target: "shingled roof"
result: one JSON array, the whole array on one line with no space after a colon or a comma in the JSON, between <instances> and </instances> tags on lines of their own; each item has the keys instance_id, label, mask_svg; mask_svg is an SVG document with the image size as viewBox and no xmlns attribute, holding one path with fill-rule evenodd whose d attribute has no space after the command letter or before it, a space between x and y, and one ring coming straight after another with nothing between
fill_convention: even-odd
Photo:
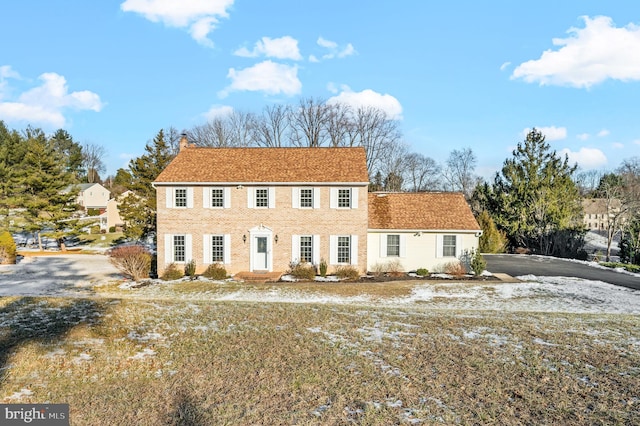
<instances>
[{"instance_id":1,"label":"shingled roof","mask_svg":"<svg viewBox=\"0 0 640 426\"><path fill-rule=\"evenodd\" d=\"M329 183L334 182L369 183L364 147L344 148L213 148L189 147L181 150L175 158L156 179L154 183L202 183L215 182L238 183Z\"/></svg>"},{"instance_id":2,"label":"shingled roof","mask_svg":"<svg viewBox=\"0 0 640 426\"><path fill-rule=\"evenodd\" d=\"M369 193L369 229L420 230L444 230L479 231L480 227L474 217L463 195L459 193L431 192L423 193Z\"/></svg>"}]
</instances>

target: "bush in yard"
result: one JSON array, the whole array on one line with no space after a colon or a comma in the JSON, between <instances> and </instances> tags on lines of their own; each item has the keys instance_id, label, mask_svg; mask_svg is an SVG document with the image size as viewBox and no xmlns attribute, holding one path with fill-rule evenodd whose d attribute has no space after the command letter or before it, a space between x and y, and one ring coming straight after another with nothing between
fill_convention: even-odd
<instances>
[{"instance_id":1,"label":"bush in yard","mask_svg":"<svg viewBox=\"0 0 640 426\"><path fill-rule=\"evenodd\" d=\"M384 263L377 263L373 265L372 270L375 276L380 276L384 274L394 277L398 277L404 275L404 269L399 259L394 259Z\"/></svg>"},{"instance_id":2,"label":"bush in yard","mask_svg":"<svg viewBox=\"0 0 640 426\"><path fill-rule=\"evenodd\" d=\"M335 274L338 278L343 279L350 281L357 281L360 277L360 273L357 268L350 265L344 265L338 266L335 270Z\"/></svg>"},{"instance_id":3,"label":"bush in yard","mask_svg":"<svg viewBox=\"0 0 640 426\"><path fill-rule=\"evenodd\" d=\"M323 258L321 258L319 265L319 272L322 277L326 277L328 268L328 265L325 259Z\"/></svg>"},{"instance_id":4,"label":"bush in yard","mask_svg":"<svg viewBox=\"0 0 640 426\"><path fill-rule=\"evenodd\" d=\"M0 232L0 264L15 264L16 258L16 245L12 236L8 231Z\"/></svg>"},{"instance_id":5,"label":"bush in yard","mask_svg":"<svg viewBox=\"0 0 640 426\"><path fill-rule=\"evenodd\" d=\"M185 264L185 275L187 275L192 282L195 278L196 266L195 260L191 260Z\"/></svg>"},{"instance_id":6,"label":"bush in yard","mask_svg":"<svg viewBox=\"0 0 640 426\"><path fill-rule=\"evenodd\" d=\"M486 267L486 262L484 258L480 252L476 250L471 250L471 259L470 266L476 277L480 276Z\"/></svg>"},{"instance_id":7,"label":"bush in yard","mask_svg":"<svg viewBox=\"0 0 640 426\"><path fill-rule=\"evenodd\" d=\"M110 251L109 256L110 261L121 273L135 281L137 281L143 278L148 278L150 273L152 256L143 246L137 245L130 246L117 247Z\"/></svg>"},{"instance_id":8,"label":"bush in yard","mask_svg":"<svg viewBox=\"0 0 640 426\"><path fill-rule=\"evenodd\" d=\"M300 262L300 263L291 262L290 267L288 273L292 276L298 279L310 280L311 281L315 280L316 272L315 268L312 264Z\"/></svg>"},{"instance_id":9,"label":"bush in yard","mask_svg":"<svg viewBox=\"0 0 640 426\"><path fill-rule=\"evenodd\" d=\"M183 277L184 275L183 270L177 267L178 266L174 263L170 263L165 269L161 277L160 276L161 280L166 281L170 281L177 280Z\"/></svg>"},{"instance_id":10,"label":"bush in yard","mask_svg":"<svg viewBox=\"0 0 640 426\"><path fill-rule=\"evenodd\" d=\"M429 274L429 270L426 268L421 268L417 269L416 273L418 276L422 276L422 277L430 275Z\"/></svg>"},{"instance_id":11,"label":"bush in yard","mask_svg":"<svg viewBox=\"0 0 640 426\"><path fill-rule=\"evenodd\" d=\"M458 278L464 276L467 272L464 266L461 262L457 261L455 261L446 264L444 270L445 274L451 275Z\"/></svg>"},{"instance_id":12,"label":"bush in yard","mask_svg":"<svg viewBox=\"0 0 640 426\"><path fill-rule=\"evenodd\" d=\"M216 280L223 280L227 278L227 272L223 264L219 263L215 263L210 265L209 265L202 275L203 276L209 279Z\"/></svg>"}]
</instances>

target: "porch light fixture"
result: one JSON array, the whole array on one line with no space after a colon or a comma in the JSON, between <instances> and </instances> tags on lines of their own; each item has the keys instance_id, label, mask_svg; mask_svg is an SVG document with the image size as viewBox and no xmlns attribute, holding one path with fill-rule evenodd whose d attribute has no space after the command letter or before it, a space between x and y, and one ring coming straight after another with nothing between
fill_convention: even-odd
<instances>
[{"instance_id":1,"label":"porch light fixture","mask_svg":"<svg viewBox=\"0 0 640 426\"><path fill-rule=\"evenodd\" d=\"M244 244L245 242L246 244L246 239L247 239L246 235L243 235L242 239Z\"/></svg>"},{"instance_id":2,"label":"porch light fixture","mask_svg":"<svg viewBox=\"0 0 640 426\"><path fill-rule=\"evenodd\" d=\"M278 236L276 233L274 240L277 245L278 242Z\"/></svg>"}]
</instances>

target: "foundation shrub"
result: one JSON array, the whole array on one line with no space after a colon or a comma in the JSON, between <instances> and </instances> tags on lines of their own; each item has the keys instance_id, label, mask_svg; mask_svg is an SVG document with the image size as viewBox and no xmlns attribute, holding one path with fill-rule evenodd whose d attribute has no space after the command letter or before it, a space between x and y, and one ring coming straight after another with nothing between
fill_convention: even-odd
<instances>
[{"instance_id":1,"label":"foundation shrub","mask_svg":"<svg viewBox=\"0 0 640 426\"><path fill-rule=\"evenodd\" d=\"M175 263L170 263L165 269L161 277L160 278L165 281L170 281L177 280L183 277L184 275L183 271L179 268L177 266Z\"/></svg>"},{"instance_id":2,"label":"foundation shrub","mask_svg":"<svg viewBox=\"0 0 640 426\"><path fill-rule=\"evenodd\" d=\"M418 268L416 272L417 275L420 276L428 276L429 274L429 270L426 268Z\"/></svg>"},{"instance_id":3,"label":"foundation shrub","mask_svg":"<svg viewBox=\"0 0 640 426\"><path fill-rule=\"evenodd\" d=\"M451 275L458 278L464 276L467 272L465 268L462 263L458 261L454 261L454 262L447 263L444 268L444 272L449 275Z\"/></svg>"},{"instance_id":4,"label":"foundation shrub","mask_svg":"<svg viewBox=\"0 0 640 426\"><path fill-rule=\"evenodd\" d=\"M227 278L227 272L223 264L219 263L215 263L210 265L209 265L202 275L203 276L209 279L216 280L223 280Z\"/></svg>"},{"instance_id":5,"label":"foundation shrub","mask_svg":"<svg viewBox=\"0 0 640 426\"><path fill-rule=\"evenodd\" d=\"M191 260L185 264L185 276L188 276L191 281L195 280L196 264L195 260Z\"/></svg>"},{"instance_id":6,"label":"foundation shrub","mask_svg":"<svg viewBox=\"0 0 640 426\"><path fill-rule=\"evenodd\" d=\"M349 281L357 281L360 277L360 273L357 268L350 265L337 266L334 273L338 278L343 279Z\"/></svg>"},{"instance_id":7,"label":"foundation shrub","mask_svg":"<svg viewBox=\"0 0 640 426\"><path fill-rule=\"evenodd\" d=\"M316 272L315 267L311 264L305 262L295 263L297 262L292 262L289 269L288 273L292 276L298 279L309 280L315 280Z\"/></svg>"}]
</instances>

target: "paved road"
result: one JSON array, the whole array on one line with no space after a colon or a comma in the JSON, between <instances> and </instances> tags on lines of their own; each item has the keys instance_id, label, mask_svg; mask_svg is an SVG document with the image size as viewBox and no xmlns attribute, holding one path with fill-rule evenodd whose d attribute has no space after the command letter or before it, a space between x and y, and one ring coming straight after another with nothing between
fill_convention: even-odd
<instances>
[{"instance_id":1,"label":"paved road","mask_svg":"<svg viewBox=\"0 0 640 426\"><path fill-rule=\"evenodd\" d=\"M640 279L639 277L613 271L593 267L580 263L560 259L541 256L525 255L492 255L488 254L483 256L487 262L487 270L493 273L505 273L515 277L523 275L550 276L566 276L606 282L612 284L634 289L640 290Z\"/></svg>"}]
</instances>

